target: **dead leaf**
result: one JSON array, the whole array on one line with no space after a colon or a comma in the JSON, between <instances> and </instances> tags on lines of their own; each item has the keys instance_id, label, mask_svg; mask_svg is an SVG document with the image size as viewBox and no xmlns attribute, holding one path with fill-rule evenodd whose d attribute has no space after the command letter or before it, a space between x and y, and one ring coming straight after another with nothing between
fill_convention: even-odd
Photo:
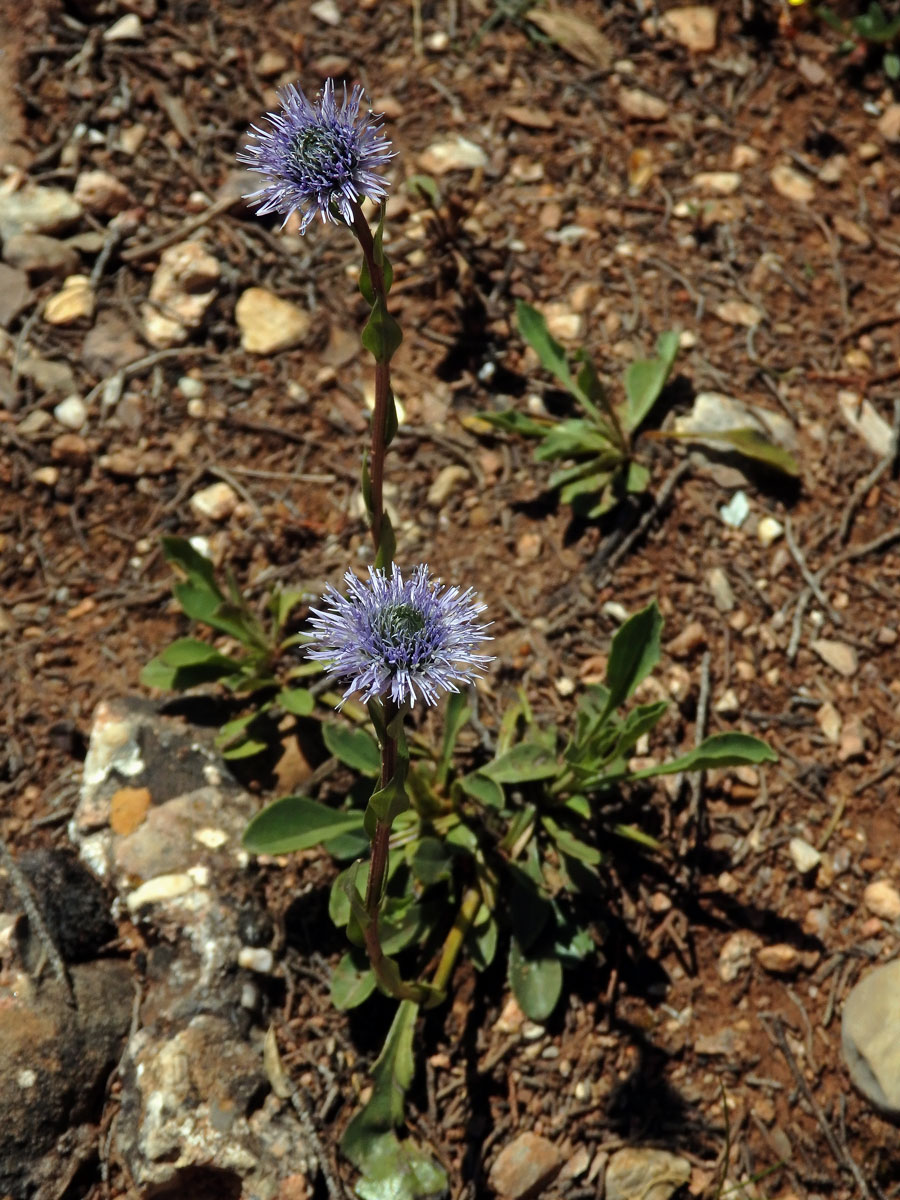
<instances>
[{"instance_id":1,"label":"dead leaf","mask_svg":"<svg viewBox=\"0 0 900 1200\"><path fill-rule=\"evenodd\" d=\"M563 50L578 61L593 68L604 70L610 67L614 59L614 51L611 43L594 25L574 13L558 9L543 9L533 8L525 14L527 20L533 23Z\"/></svg>"}]
</instances>

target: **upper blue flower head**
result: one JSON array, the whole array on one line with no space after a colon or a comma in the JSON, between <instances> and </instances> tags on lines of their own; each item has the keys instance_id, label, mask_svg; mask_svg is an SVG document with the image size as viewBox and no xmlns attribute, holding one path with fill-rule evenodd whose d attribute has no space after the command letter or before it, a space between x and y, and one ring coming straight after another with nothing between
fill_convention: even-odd
<instances>
[{"instance_id":1,"label":"upper blue flower head","mask_svg":"<svg viewBox=\"0 0 900 1200\"><path fill-rule=\"evenodd\" d=\"M370 112L359 113L363 90L358 84L348 97L345 84L340 108L336 102L333 79L328 79L317 102L312 105L302 91L292 84L278 93L283 106L282 112L266 114L272 128L251 127L255 138L238 156L239 161L268 178L264 186L246 198L258 200L257 214L279 212L286 220L295 211L302 215L301 234L316 214L335 223L352 223L354 206L363 196L378 201L386 196L388 188L378 172L394 155L389 141L380 132L381 125Z\"/></svg>"},{"instance_id":2,"label":"upper blue flower head","mask_svg":"<svg viewBox=\"0 0 900 1200\"><path fill-rule=\"evenodd\" d=\"M431 581L427 565L419 565L405 581L396 565L388 576L383 570L370 567L368 581L360 581L349 570L345 576L349 594L344 598L330 583L323 598L324 608L311 610L312 647L306 651L308 657L328 663L333 677L350 680L343 699L359 691L364 702L389 695L396 704L414 706L417 697L432 706L442 691L458 691L457 683L467 683L493 659L473 652L477 644L484 639L486 626L475 621L486 605L475 603L473 589L440 588L440 580Z\"/></svg>"}]
</instances>

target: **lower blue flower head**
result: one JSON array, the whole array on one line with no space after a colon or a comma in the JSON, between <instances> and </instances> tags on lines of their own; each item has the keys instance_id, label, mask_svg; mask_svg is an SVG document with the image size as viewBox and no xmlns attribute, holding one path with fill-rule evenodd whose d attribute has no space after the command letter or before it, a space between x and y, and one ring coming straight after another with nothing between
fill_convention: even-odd
<instances>
[{"instance_id":1,"label":"lower blue flower head","mask_svg":"<svg viewBox=\"0 0 900 1200\"><path fill-rule=\"evenodd\" d=\"M492 657L474 653L476 645L487 638L485 625L476 622L486 606L475 601L472 589L462 592L456 587L441 588L439 580L432 580L427 565L417 566L406 580L395 565L389 574L378 568L369 568L369 580L361 581L349 570L344 576L349 593L344 597L329 583L320 609L313 608L310 624L311 643L305 655L328 664L332 678L350 681L341 703L357 692L364 702L389 696L398 706L414 707L417 698L432 706L444 691L456 692L486 668Z\"/></svg>"}]
</instances>

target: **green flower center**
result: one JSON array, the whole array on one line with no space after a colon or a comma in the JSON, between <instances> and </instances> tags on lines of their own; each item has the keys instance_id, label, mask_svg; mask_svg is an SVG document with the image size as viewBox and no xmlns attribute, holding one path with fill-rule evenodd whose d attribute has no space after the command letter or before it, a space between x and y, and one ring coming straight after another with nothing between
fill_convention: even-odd
<instances>
[{"instance_id":1,"label":"green flower center","mask_svg":"<svg viewBox=\"0 0 900 1200\"><path fill-rule=\"evenodd\" d=\"M425 628L425 619L419 608L409 603L403 603L387 606L378 613L377 620L378 631L381 636L394 642L406 640L414 637Z\"/></svg>"},{"instance_id":2,"label":"green flower center","mask_svg":"<svg viewBox=\"0 0 900 1200\"><path fill-rule=\"evenodd\" d=\"M291 156L299 167L306 172L319 177L331 177L345 172L348 168L353 166L353 156L345 142L335 130L313 125L300 130L295 137L291 149Z\"/></svg>"}]
</instances>

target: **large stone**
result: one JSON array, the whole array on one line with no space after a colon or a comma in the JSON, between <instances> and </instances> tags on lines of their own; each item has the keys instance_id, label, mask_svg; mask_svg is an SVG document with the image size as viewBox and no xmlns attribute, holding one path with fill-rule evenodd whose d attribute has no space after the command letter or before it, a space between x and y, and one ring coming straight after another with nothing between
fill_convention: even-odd
<instances>
[{"instance_id":1,"label":"large stone","mask_svg":"<svg viewBox=\"0 0 900 1200\"><path fill-rule=\"evenodd\" d=\"M56 187L27 186L18 191L8 194L0 194L0 237L4 242L18 234L27 233L56 234L71 229L80 219L83 212L81 204L66 190Z\"/></svg>"},{"instance_id":2,"label":"large stone","mask_svg":"<svg viewBox=\"0 0 900 1200\"><path fill-rule=\"evenodd\" d=\"M851 1079L859 1090L876 1109L894 1118L900 1118L900 958L889 963L872 968L852 989L844 1004L842 1018L842 1051Z\"/></svg>"},{"instance_id":3,"label":"large stone","mask_svg":"<svg viewBox=\"0 0 900 1200\"><path fill-rule=\"evenodd\" d=\"M558 1173L562 1160L557 1147L547 1139L531 1132L525 1132L518 1136L500 1151L490 1170L489 1182L494 1191L505 1200L521 1200L538 1194Z\"/></svg>"},{"instance_id":4,"label":"large stone","mask_svg":"<svg viewBox=\"0 0 900 1200\"><path fill-rule=\"evenodd\" d=\"M218 260L199 243L189 241L170 247L163 252L152 281L148 301L142 307L143 336L156 348L166 348L184 344L188 339L190 331L199 326L217 291L221 270Z\"/></svg>"},{"instance_id":5,"label":"large stone","mask_svg":"<svg viewBox=\"0 0 900 1200\"><path fill-rule=\"evenodd\" d=\"M58 239L41 234L22 233L9 238L3 244L3 258L8 265L24 270L34 281L49 277L71 275L77 272L80 260L77 251Z\"/></svg>"},{"instance_id":6,"label":"large stone","mask_svg":"<svg viewBox=\"0 0 900 1200\"><path fill-rule=\"evenodd\" d=\"M243 292L236 305L235 318L240 329L243 349L249 353L270 354L297 346L306 338L310 323L309 315L296 305L281 298L264 288L252 287Z\"/></svg>"},{"instance_id":7,"label":"large stone","mask_svg":"<svg viewBox=\"0 0 900 1200\"><path fill-rule=\"evenodd\" d=\"M69 968L77 1007L70 1005L65 990L46 968L39 986L24 972L10 971L0 991L0 1193L16 1196L31 1195L36 1184L62 1183L68 1169L65 1137L57 1147L57 1139L83 1125L98 1122L103 1104L104 1086L112 1067L118 1062L131 1019L134 995L130 967L121 961L100 961Z\"/></svg>"},{"instance_id":8,"label":"large stone","mask_svg":"<svg viewBox=\"0 0 900 1200\"><path fill-rule=\"evenodd\" d=\"M667 1151L649 1148L627 1147L617 1151L610 1159L606 1173L606 1200L666 1200L688 1183L691 1177L691 1165L687 1160Z\"/></svg>"}]
</instances>

